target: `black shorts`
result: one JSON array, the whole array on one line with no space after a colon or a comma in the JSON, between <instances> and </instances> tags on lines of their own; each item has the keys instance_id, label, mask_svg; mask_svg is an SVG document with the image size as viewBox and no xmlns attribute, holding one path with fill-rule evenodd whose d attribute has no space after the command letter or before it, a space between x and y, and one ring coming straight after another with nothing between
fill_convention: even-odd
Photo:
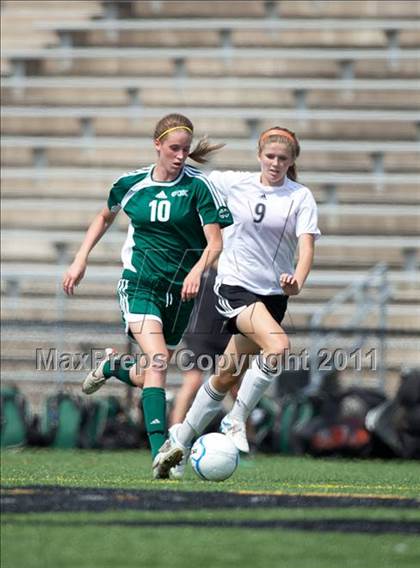
<instances>
[{"instance_id":1,"label":"black shorts","mask_svg":"<svg viewBox=\"0 0 420 568\"><path fill-rule=\"evenodd\" d=\"M184 364L197 366L197 360L200 355L209 355L212 359L216 355L222 354L232 334L225 327L225 319L216 309L217 297L213 291L216 272L212 268L203 275L200 291L195 303L188 327L183 337L183 346L186 350L185 355L182 360Z\"/></svg>"},{"instance_id":2,"label":"black shorts","mask_svg":"<svg viewBox=\"0 0 420 568\"><path fill-rule=\"evenodd\" d=\"M233 334L237 334L241 333L236 326L236 319L240 312L248 306L258 302L262 302L276 322L280 325L284 317L287 308L288 296L284 295L260 295L239 286L223 285L216 287L216 291L218 299L216 307L219 313L227 320L225 324L226 330Z\"/></svg>"}]
</instances>

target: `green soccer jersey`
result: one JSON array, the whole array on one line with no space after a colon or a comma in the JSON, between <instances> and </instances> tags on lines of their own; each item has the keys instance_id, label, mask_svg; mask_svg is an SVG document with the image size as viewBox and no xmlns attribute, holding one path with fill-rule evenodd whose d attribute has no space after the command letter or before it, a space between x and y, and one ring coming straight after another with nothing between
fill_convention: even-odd
<instances>
[{"instance_id":1,"label":"green soccer jersey","mask_svg":"<svg viewBox=\"0 0 420 568\"><path fill-rule=\"evenodd\" d=\"M162 182L153 180L154 165L125 174L114 183L108 198L108 206L111 211L123 209L130 219L128 234L122 250L123 277L166 290L171 285L181 286L186 276L198 260L207 244L203 230L204 224L217 223L222 227L233 224L231 214L218 190L205 176L201 171L190 166L184 166L176 179L169 182Z\"/></svg>"}]
</instances>

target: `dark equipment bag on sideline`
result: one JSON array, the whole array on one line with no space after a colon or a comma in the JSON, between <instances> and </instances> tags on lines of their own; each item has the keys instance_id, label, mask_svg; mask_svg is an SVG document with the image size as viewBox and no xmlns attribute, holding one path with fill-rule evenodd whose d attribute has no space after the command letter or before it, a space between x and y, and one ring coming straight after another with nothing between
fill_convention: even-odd
<instances>
[{"instance_id":1,"label":"dark equipment bag on sideline","mask_svg":"<svg viewBox=\"0 0 420 568\"><path fill-rule=\"evenodd\" d=\"M112 450L125 449L136 449L146 445L147 436L143 426L139 422L132 419L127 412L119 398L111 395L105 398L98 398L94 400L87 406L82 428L81 446L84 448L91 448Z\"/></svg>"},{"instance_id":2,"label":"dark equipment bag on sideline","mask_svg":"<svg viewBox=\"0 0 420 568\"><path fill-rule=\"evenodd\" d=\"M372 410L366 417L366 426L374 437L374 442L386 447L394 456L406 459L420 459L420 369L413 369L401 374L401 383L394 400L385 402Z\"/></svg>"},{"instance_id":3,"label":"dark equipment bag on sideline","mask_svg":"<svg viewBox=\"0 0 420 568\"><path fill-rule=\"evenodd\" d=\"M314 456L329 456L334 455L352 457L366 457L372 454L372 438L365 426L365 418L370 409L374 408L385 400L385 396L380 391L370 388L352 387L339 392L321 392L311 400L316 409L311 418L301 425L294 425L292 435L292 443L296 453L307 453Z\"/></svg>"},{"instance_id":4,"label":"dark equipment bag on sideline","mask_svg":"<svg viewBox=\"0 0 420 568\"><path fill-rule=\"evenodd\" d=\"M283 454L292 454L301 453L296 446L294 439L294 433L296 428L301 429L312 419L316 412L316 406L311 398L302 393L285 395L280 402L280 408L273 427L272 448L275 453L279 452Z\"/></svg>"},{"instance_id":5,"label":"dark equipment bag on sideline","mask_svg":"<svg viewBox=\"0 0 420 568\"><path fill-rule=\"evenodd\" d=\"M315 456L341 455L362 457L369 455L371 451L371 437L365 426L364 421L368 411L384 401L385 397L381 392L371 389L353 387L343 391L333 382L316 393L308 395L303 391L287 395L281 399L281 409L275 424L273 440L273 450L280 453L298 455L309 454Z\"/></svg>"},{"instance_id":6,"label":"dark equipment bag on sideline","mask_svg":"<svg viewBox=\"0 0 420 568\"><path fill-rule=\"evenodd\" d=\"M25 399L17 387L3 387L0 392L1 400L1 447L6 447L23 446L27 443L28 425L27 407Z\"/></svg>"},{"instance_id":7,"label":"dark equipment bag on sideline","mask_svg":"<svg viewBox=\"0 0 420 568\"><path fill-rule=\"evenodd\" d=\"M44 412L40 418L39 425L39 437L40 445L48 445L55 448L66 449L80 447L84 409L80 398L64 392L60 392L46 398Z\"/></svg>"}]
</instances>

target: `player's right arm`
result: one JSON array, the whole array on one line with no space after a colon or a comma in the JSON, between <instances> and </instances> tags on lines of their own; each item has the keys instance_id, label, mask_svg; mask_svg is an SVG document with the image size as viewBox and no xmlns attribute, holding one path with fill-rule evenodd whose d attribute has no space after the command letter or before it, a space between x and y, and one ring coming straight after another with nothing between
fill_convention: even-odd
<instances>
[{"instance_id":1,"label":"player's right arm","mask_svg":"<svg viewBox=\"0 0 420 568\"><path fill-rule=\"evenodd\" d=\"M96 216L93 220L88 229L82 244L75 256L74 260L65 274L63 280L63 286L64 292L68 295L73 295L75 287L79 284L83 277L86 270L88 257L91 251L111 225L119 211L112 211L106 206Z\"/></svg>"}]
</instances>

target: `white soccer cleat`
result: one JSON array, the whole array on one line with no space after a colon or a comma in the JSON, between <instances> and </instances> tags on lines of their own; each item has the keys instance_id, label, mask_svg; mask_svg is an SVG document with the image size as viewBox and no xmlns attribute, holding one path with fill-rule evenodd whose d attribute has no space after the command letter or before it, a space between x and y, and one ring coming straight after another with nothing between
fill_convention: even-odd
<instances>
[{"instance_id":1,"label":"white soccer cleat","mask_svg":"<svg viewBox=\"0 0 420 568\"><path fill-rule=\"evenodd\" d=\"M82 389L83 393L87 394L91 394L97 391L103 386L107 379L103 374L103 368L105 364L111 357L117 353L111 348L106 348L105 351L105 355L104 359L100 362L97 368L89 373L82 385Z\"/></svg>"},{"instance_id":2,"label":"white soccer cleat","mask_svg":"<svg viewBox=\"0 0 420 568\"><path fill-rule=\"evenodd\" d=\"M152 465L153 479L168 479L170 470L179 464L183 457L183 450L180 446L174 445L169 437L164 443L159 450L159 452L154 459Z\"/></svg>"},{"instance_id":3,"label":"white soccer cleat","mask_svg":"<svg viewBox=\"0 0 420 568\"><path fill-rule=\"evenodd\" d=\"M234 418L227 414L221 422L220 428L220 432L230 438L238 450L244 453L249 453L250 450L246 434L246 426L244 422Z\"/></svg>"},{"instance_id":4,"label":"white soccer cleat","mask_svg":"<svg viewBox=\"0 0 420 568\"><path fill-rule=\"evenodd\" d=\"M169 430L169 438L174 446L182 448L183 452L183 456L180 462L175 466L170 469L169 474L170 479L178 480L182 478L185 472L185 468L191 451L191 447L187 447L180 443L177 437L177 432L181 424L174 424Z\"/></svg>"},{"instance_id":5,"label":"white soccer cleat","mask_svg":"<svg viewBox=\"0 0 420 568\"><path fill-rule=\"evenodd\" d=\"M187 463L190 452L189 450L188 453L184 454L182 460L175 466L171 468L169 474L169 478L173 480L179 480L183 478L185 472L185 468Z\"/></svg>"}]
</instances>

